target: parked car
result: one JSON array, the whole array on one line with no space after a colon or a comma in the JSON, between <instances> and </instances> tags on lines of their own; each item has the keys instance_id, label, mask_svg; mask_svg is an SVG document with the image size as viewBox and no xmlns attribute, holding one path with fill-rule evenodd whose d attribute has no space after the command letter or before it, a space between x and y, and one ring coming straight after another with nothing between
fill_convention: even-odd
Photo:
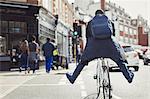
<instances>
[{"instance_id":1,"label":"parked car","mask_svg":"<svg viewBox=\"0 0 150 99\"><path fill-rule=\"evenodd\" d=\"M127 66L129 69L131 67L135 69L135 71L138 71L139 69L139 57L137 52L129 45L126 45L122 46L125 52L125 56L126 58L128 63ZM114 68L118 68L117 64L111 60L109 63L110 63L110 70L112 70Z\"/></svg>"},{"instance_id":2,"label":"parked car","mask_svg":"<svg viewBox=\"0 0 150 99\"><path fill-rule=\"evenodd\" d=\"M144 65L148 65L149 62L150 64L150 50L148 50L148 51L144 53L143 58Z\"/></svg>"},{"instance_id":3,"label":"parked car","mask_svg":"<svg viewBox=\"0 0 150 99\"><path fill-rule=\"evenodd\" d=\"M143 52L144 51L139 50L141 49L136 49L134 50L138 53L139 59L144 59L143 55L144 57Z\"/></svg>"}]
</instances>

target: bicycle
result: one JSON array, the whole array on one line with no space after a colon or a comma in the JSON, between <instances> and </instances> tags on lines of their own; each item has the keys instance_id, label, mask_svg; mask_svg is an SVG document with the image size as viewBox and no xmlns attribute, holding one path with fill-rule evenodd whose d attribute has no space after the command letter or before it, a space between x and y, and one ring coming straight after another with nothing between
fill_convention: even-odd
<instances>
[{"instance_id":1,"label":"bicycle","mask_svg":"<svg viewBox=\"0 0 150 99\"><path fill-rule=\"evenodd\" d=\"M98 80L96 81L97 85L97 95L96 99L111 99L112 98L111 93L112 89L111 88L110 78L109 71L108 59L107 61L105 58L100 58L96 59L99 60L97 62L96 75L94 75L94 79Z\"/></svg>"}]
</instances>

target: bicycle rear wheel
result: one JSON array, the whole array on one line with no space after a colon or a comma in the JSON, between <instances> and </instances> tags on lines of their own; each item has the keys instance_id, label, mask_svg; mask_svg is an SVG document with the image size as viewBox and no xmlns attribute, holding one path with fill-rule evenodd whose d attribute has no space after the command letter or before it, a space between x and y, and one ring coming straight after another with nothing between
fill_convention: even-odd
<instances>
[{"instance_id":1,"label":"bicycle rear wheel","mask_svg":"<svg viewBox=\"0 0 150 99\"><path fill-rule=\"evenodd\" d=\"M111 89L110 80L109 69L107 65L109 64L106 65L106 63L102 63L103 73L103 80L102 84L103 88L103 95L104 99L111 99Z\"/></svg>"},{"instance_id":2,"label":"bicycle rear wheel","mask_svg":"<svg viewBox=\"0 0 150 99\"><path fill-rule=\"evenodd\" d=\"M101 74L102 69L100 65L100 60L98 59L97 63L97 67L96 71L97 69L96 74L97 78L96 76L97 82L97 95L96 99L98 99L98 98L100 95L102 85L101 80L102 75Z\"/></svg>"}]
</instances>

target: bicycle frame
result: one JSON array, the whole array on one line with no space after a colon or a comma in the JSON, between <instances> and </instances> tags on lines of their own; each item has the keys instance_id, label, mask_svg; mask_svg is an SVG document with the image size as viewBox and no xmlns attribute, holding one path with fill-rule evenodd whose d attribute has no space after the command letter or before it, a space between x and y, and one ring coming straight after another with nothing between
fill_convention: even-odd
<instances>
[{"instance_id":1,"label":"bicycle frame","mask_svg":"<svg viewBox=\"0 0 150 99\"><path fill-rule=\"evenodd\" d=\"M106 59L102 58L98 58L97 61L98 59L97 63L96 74L97 83L96 81L97 85L97 98L95 99L111 99L111 86L110 81L109 68L108 61Z\"/></svg>"}]
</instances>

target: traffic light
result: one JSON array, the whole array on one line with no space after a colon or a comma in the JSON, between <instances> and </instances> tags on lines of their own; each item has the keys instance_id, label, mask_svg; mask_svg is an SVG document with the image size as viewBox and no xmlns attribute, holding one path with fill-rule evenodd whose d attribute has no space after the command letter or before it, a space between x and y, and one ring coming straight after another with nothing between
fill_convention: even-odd
<instances>
[{"instance_id":1,"label":"traffic light","mask_svg":"<svg viewBox=\"0 0 150 99\"><path fill-rule=\"evenodd\" d=\"M73 30L74 28L73 36L76 36L81 37L81 26L77 24L79 23L73 23Z\"/></svg>"},{"instance_id":2,"label":"traffic light","mask_svg":"<svg viewBox=\"0 0 150 99\"><path fill-rule=\"evenodd\" d=\"M77 36L78 34L77 30L76 32L75 30L73 33L73 36Z\"/></svg>"}]
</instances>

